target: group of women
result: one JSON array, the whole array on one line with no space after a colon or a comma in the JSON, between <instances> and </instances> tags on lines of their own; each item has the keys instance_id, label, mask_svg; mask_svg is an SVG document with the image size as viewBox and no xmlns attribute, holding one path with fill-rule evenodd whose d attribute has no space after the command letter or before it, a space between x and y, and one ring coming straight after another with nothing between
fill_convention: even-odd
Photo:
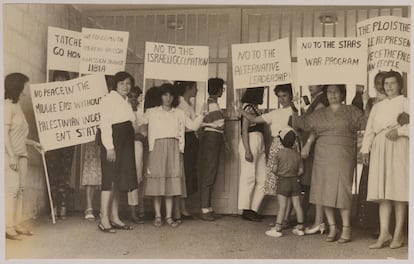
<instances>
[{"instance_id":1,"label":"group of women","mask_svg":"<svg viewBox=\"0 0 414 264\"><path fill-rule=\"evenodd\" d=\"M315 205L314 224L304 230L305 235L327 230L324 220L326 216L329 231L326 241L351 242L352 183L357 156L356 132L365 130L361 151L365 166L363 174L366 183L360 186L366 187L367 201L379 202L380 233L377 242L369 248L381 248L389 244L391 248L402 247L404 240L404 228L408 199L409 112L408 99L402 95L403 79L397 71L380 73L377 89L378 95L375 100L364 100L365 111L353 105L345 105L346 85L334 84L309 87L312 98L310 106L298 115L290 85L278 85L274 91L282 107L263 115L258 105L263 102L263 87L248 88L242 99L241 139L239 148L241 168L238 203L244 219L258 221L262 218L259 212L264 195L277 195L278 175L274 174L275 158L281 148L280 131L292 127L298 136L294 147L303 156L304 169L300 181L304 195L302 205L306 216L310 203ZM155 214L153 225L160 226L164 223L175 228L181 223L181 216L193 218L186 209L185 197L198 189L196 168L198 148L196 131L204 126L219 132L224 128L223 124L206 118L209 108L199 114L195 113L190 99L197 94L196 82L177 82L173 85L168 83L147 92L144 104L145 114L137 114L137 106L140 93L135 87L133 76L121 71L111 78L110 91L102 100L100 131L97 136L97 142L85 149L84 177L94 177L93 184L87 179L82 180L87 188L87 208L84 218L93 219L91 197L93 193L90 187L100 182L101 189L100 230L107 233L114 233L116 229L130 230L134 228L124 223L118 213L120 192L128 192L128 202L131 207L131 216L138 221L142 221L136 214L136 207L144 196L152 198ZM40 144L26 139L28 132L27 124L18 102L29 80L25 75L15 73L7 76L5 82L5 134L6 160L6 201L7 207L6 236L13 239L20 233L31 234L30 230L24 229L15 216L20 210L17 206L27 170L27 153L26 144L31 144L41 151ZM273 138L266 161L263 124L268 124ZM390 215L394 206L396 222L393 236L389 230ZM60 214L64 216L65 197L62 193L58 203ZM212 212L210 201L206 203L204 220L209 220ZM342 231L335 218L335 209L340 209ZM165 197L165 222L161 216L161 199ZM291 202L287 200L286 213L287 218L291 209ZM56 186L58 190L65 190L66 184ZM148 147L148 158L143 154ZM135 91L136 95L134 100L131 94Z\"/></svg>"},{"instance_id":2,"label":"group of women","mask_svg":"<svg viewBox=\"0 0 414 264\"><path fill-rule=\"evenodd\" d=\"M408 131L409 109L408 99L402 95L403 78L397 71L380 72L376 78L378 95L374 100L363 100L362 105L369 105L365 111L353 105L345 105L346 93L345 85L310 86L312 102L300 117L295 106L291 90L282 86L276 87L275 93L278 97L281 108L262 115L257 106L260 100L242 101L245 105L240 112L243 116L242 130L243 134L240 146L240 153L242 161L242 171L240 176L239 209L243 209L243 216L249 220L259 220L257 200L261 201L263 193L273 195L277 193L275 182L278 180L278 175L272 175L274 156L282 147L277 132L287 127L293 127L299 136L298 145L302 145L301 154L304 161L304 172L301 179L304 195L302 206L307 211L309 202L315 205L315 220L313 225L305 229L304 234L325 233L324 215L328 223L329 231L326 241L344 243L351 241L352 185L357 156L357 131L365 130L361 150L364 165L369 165L369 174L366 167L364 171L367 191L362 190L361 194L367 193L367 197L360 202L373 201L379 203L379 212L380 232L377 242L368 248L373 249L381 248L388 245L392 248L402 247L404 240L404 229L409 191L408 174L409 135ZM273 140L269 150L265 177L263 171L264 162L260 155L263 151L263 134L257 125L261 123L269 123ZM392 206L395 210L396 223L393 236L389 231ZM339 210L341 217L341 232L335 217L335 209ZM250 196L250 203L242 202ZM261 90L255 88L256 94ZM291 205L286 208L289 213Z\"/></svg>"}]
</instances>

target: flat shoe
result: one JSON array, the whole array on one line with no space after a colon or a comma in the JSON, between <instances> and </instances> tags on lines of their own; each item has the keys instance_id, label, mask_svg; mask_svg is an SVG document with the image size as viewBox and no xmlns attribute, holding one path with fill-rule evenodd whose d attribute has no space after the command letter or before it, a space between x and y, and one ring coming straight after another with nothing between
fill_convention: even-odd
<instances>
[{"instance_id":1,"label":"flat shoe","mask_svg":"<svg viewBox=\"0 0 414 264\"><path fill-rule=\"evenodd\" d=\"M20 241L23 240L16 235L14 235L8 234L6 231L6 239Z\"/></svg>"},{"instance_id":2,"label":"flat shoe","mask_svg":"<svg viewBox=\"0 0 414 264\"><path fill-rule=\"evenodd\" d=\"M191 215L186 215L182 214L181 219L186 220L196 220L197 218L195 216Z\"/></svg>"},{"instance_id":3,"label":"flat shoe","mask_svg":"<svg viewBox=\"0 0 414 264\"><path fill-rule=\"evenodd\" d=\"M112 221L110 221L111 226L116 229L127 230L131 230L135 229L133 227L126 224L122 225L120 225Z\"/></svg>"},{"instance_id":4,"label":"flat shoe","mask_svg":"<svg viewBox=\"0 0 414 264\"><path fill-rule=\"evenodd\" d=\"M15 231L19 234L29 236L33 236L33 232L29 230L22 230L18 229Z\"/></svg>"},{"instance_id":5,"label":"flat shoe","mask_svg":"<svg viewBox=\"0 0 414 264\"><path fill-rule=\"evenodd\" d=\"M110 228L105 228L102 223L99 223L98 226L101 231L105 233L116 233L116 232L112 227Z\"/></svg>"},{"instance_id":6,"label":"flat shoe","mask_svg":"<svg viewBox=\"0 0 414 264\"><path fill-rule=\"evenodd\" d=\"M179 223L173 220L175 219L172 218L166 218L166 222L169 226L174 228L179 226L181 224Z\"/></svg>"}]
</instances>

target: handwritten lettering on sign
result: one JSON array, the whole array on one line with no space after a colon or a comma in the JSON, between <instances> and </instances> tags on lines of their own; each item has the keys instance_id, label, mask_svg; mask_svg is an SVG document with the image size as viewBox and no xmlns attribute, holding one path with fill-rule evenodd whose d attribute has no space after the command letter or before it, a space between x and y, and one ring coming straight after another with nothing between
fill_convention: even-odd
<instances>
[{"instance_id":1,"label":"handwritten lettering on sign","mask_svg":"<svg viewBox=\"0 0 414 264\"><path fill-rule=\"evenodd\" d=\"M357 38L297 38L298 62L298 71L299 83L303 85L315 84L340 83L348 83L351 76L355 82L362 85L366 84L367 44L366 40Z\"/></svg>"},{"instance_id":2,"label":"handwritten lettering on sign","mask_svg":"<svg viewBox=\"0 0 414 264\"><path fill-rule=\"evenodd\" d=\"M81 33L79 32L64 29L52 27L48 26L47 66L48 70L61 70L73 72L79 72L80 55L80 51L82 42L81 37Z\"/></svg>"},{"instance_id":3,"label":"handwritten lettering on sign","mask_svg":"<svg viewBox=\"0 0 414 264\"><path fill-rule=\"evenodd\" d=\"M113 75L120 71L124 71L125 67L128 45L129 32L96 29L82 28L82 44L83 42L81 53L80 72L85 74L96 73L100 73L109 75Z\"/></svg>"},{"instance_id":4,"label":"handwritten lettering on sign","mask_svg":"<svg viewBox=\"0 0 414 264\"><path fill-rule=\"evenodd\" d=\"M46 150L50 150L93 141L101 119L99 105L103 96L107 93L106 83L103 75L95 74L68 81L39 84L33 84L30 88L37 128L40 141Z\"/></svg>"},{"instance_id":5,"label":"handwritten lettering on sign","mask_svg":"<svg viewBox=\"0 0 414 264\"><path fill-rule=\"evenodd\" d=\"M191 46L177 45L164 43L146 42L145 54L144 73L145 78L156 79L174 80L193 81L199 81L206 82L208 78L209 52L209 48L206 46Z\"/></svg>"},{"instance_id":6,"label":"handwritten lettering on sign","mask_svg":"<svg viewBox=\"0 0 414 264\"><path fill-rule=\"evenodd\" d=\"M291 83L291 63L288 39L283 39L277 41L256 43L236 44L232 44L233 80L235 89L265 86L269 86L273 87L277 84Z\"/></svg>"}]
</instances>

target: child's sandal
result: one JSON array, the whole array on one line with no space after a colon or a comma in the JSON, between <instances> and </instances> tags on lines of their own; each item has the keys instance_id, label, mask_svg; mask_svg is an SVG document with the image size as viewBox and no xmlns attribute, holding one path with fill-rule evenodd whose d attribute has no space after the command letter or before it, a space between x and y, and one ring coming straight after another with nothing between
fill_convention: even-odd
<instances>
[{"instance_id":1,"label":"child's sandal","mask_svg":"<svg viewBox=\"0 0 414 264\"><path fill-rule=\"evenodd\" d=\"M174 220L173 218L169 217L170 218L166 218L166 222L169 226L174 228L179 226L179 223L175 221Z\"/></svg>"},{"instance_id":2,"label":"child's sandal","mask_svg":"<svg viewBox=\"0 0 414 264\"><path fill-rule=\"evenodd\" d=\"M91 208L89 208L85 210L85 219L89 221L93 221L95 220L95 216L93 214L93 209Z\"/></svg>"}]
</instances>

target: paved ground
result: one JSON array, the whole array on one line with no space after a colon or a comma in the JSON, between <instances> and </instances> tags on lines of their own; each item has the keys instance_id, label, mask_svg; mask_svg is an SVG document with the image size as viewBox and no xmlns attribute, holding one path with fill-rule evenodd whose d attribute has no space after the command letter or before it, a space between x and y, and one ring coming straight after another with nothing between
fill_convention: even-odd
<instances>
[{"instance_id":1,"label":"paved ground","mask_svg":"<svg viewBox=\"0 0 414 264\"><path fill-rule=\"evenodd\" d=\"M259 223L247 222L236 216L226 216L215 222L205 222L200 220L184 222L180 227L174 229L164 225L160 228L152 227L152 221L148 220L144 225L135 225L135 231L119 231L115 234L106 234L99 231L97 227L97 222L87 222L80 214L70 217L66 221L59 220L56 225L52 225L50 218L42 217L34 222L35 235L31 237L23 237L24 241L6 241L6 258L10 259L21 258L41 258L45 259L80 258L145 259L192 259L196 258L213 259L335 259L408 259L408 246L398 249L368 250L367 246L375 241L371 236L372 231L354 229L353 242L346 244L329 243L324 241L324 236L314 235L299 237L292 234L290 230L284 230L285 236L281 238L272 238L264 235L271 218L267 218L264 222Z\"/></svg>"}]
</instances>

